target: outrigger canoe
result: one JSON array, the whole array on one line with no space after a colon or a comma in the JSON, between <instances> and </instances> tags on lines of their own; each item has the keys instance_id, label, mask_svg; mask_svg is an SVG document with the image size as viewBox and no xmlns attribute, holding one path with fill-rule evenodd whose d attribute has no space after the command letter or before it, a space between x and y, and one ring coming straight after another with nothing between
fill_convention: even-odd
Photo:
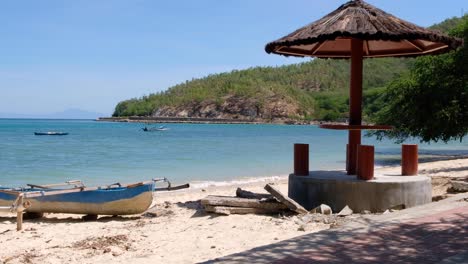
<instances>
[{"instance_id":1,"label":"outrigger canoe","mask_svg":"<svg viewBox=\"0 0 468 264\"><path fill-rule=\"evenodd\" d=\"M35 135L53 135L60 136L67 135L70 133L66 132L58 132L50 131L48 132L34 132Z\"/></svg>"},{"instance_id":2,"label":"outrigger canoe","mask_svg":"<svg viewBox=\"0 0 468 264\"><path fill-rule=\"evenodd\" d=\"M19 193L24 194L24 200L30 202L31 206L25 212L38 213L64 213L94 215L123 215L140 214L147 210L150 206L153 200L153 193L156 181L164 181L168 182L168 188L159 188L159 190L171 190L170 183L165 179L155 179L151 181L135 183L135 184L122 185L118 183L107 186L97 187L86 187L79 181L71 181L64 183L72 187L66 188L55 188L65 184L36 185L30 184L25 188L10 188L0 187L0 206L10 206L17 198Z\"/></svg>"}]
</instances>

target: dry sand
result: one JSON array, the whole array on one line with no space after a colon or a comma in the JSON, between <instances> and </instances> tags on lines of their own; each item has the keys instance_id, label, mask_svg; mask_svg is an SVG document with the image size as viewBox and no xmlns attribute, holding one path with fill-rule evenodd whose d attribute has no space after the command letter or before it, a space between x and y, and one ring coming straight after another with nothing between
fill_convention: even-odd
<instances>
[{"instance_id":1,"label":"dry sand","mask_svg":"<svg viewBox=\"0 0 468 264\"><path fill-rule=\"evenodd\" d=\"M78 215L50 214L41 219L25 220L24 231L15 232L15 218L6 215L0 216L0 263L106 263L193 263L247 250L256 247L333 227L360 217L360 215L353 215L345 220L336 217L314 218L305 218L294 215L241 215L219 216L204 213L198 200L210 194L234 196L237 186L256 192L264 192L263 187L266 183L273 182L285 193L287 193L287 177L276 177L243 184L237 183L225 186L211 186L167 193L156 193L154 203L156 211L163 215L155 217L134 216L124 217L102 217L93 222L83 222ZM447 177L468 177L468 159L457 159L420 164L420 173L434 177L434 196L445 195L449 186ZM378 169L387 172L398 172L399 167L387 167Z\"/></svg>"}]
</instances>

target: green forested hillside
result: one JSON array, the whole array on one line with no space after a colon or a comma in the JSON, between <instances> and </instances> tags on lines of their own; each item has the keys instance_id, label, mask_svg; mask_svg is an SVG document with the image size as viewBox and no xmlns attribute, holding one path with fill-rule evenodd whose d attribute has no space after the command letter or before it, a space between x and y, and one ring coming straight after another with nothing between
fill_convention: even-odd
<instances>
[{"instance_id":1,"label":"green forested hillside","mask_svg":"<svg viewBox=\"0 0 468 264\"><path fill-rule=\"evenodd\" d=\"M221 105L224 98L231 96L252 101L260 108L272 100L282 100L289 103L299 105L295 118L334 119L346 116L347 106L347 96L349 88L349 61L343 60L314 59L310 62L278 67L258 67L225 73L211 75L204 78L191 80L174 86L163 92L121 102L116 107L114 116L149 116L154 114L158 108L166 106L183 106L192 107L194 103L213 102ZM367 59L364 65L364 81L363 86L364 90L385 86L388 82L406 72L411 60L399 59Z\"/></svg>"},{"instance_id":2,"label":"green forested hillside","mask_svg":"<svg viewBox=\"0 0 468 264\"><path fill-rule=\"evenodd\" d=\"M158 116L181 117L235 118L246 119L269 119L282 118L310 120L335 120L347 117L348 105L349 77L349 60L314 59L309 62L278 67L257 67L225 73L210 75L204 78L187 81L169 88L166 91L120 102L116 107L113 116L119 117L126 116ZM414 59L381 58L379 59L366 59L364 63L364 118L380 109L382 99L381 95L387 85L392 81L408 73ZM460 18L452 18L433 26L434 29L445 31L451 28L458 23Z\"/></svg>"}]
</instances>

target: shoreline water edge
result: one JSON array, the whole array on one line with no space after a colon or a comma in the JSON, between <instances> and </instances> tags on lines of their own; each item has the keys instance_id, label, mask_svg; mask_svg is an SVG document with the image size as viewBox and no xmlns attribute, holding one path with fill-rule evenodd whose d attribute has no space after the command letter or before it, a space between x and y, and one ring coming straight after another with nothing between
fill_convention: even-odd
<instances>
[{"instance_id":1,"label":"shoreline water edge","mask_svg":"<svg viewBox=\"0 0 468 264\"><path fill-rule=\"evenodd\" d=\"M175 123L212 124L275 124L298 125L308 125L331 124L346 124L345 120L336 122L323 121L311 120L311 121L291 119L277 118L269 120L259 119L233 119L211 118L185 117L149 117L131 116L129 117L100 117L94 120L100 122L113 122L146 123Z\"/></svg>"},{"instance_id":2,"label":"shoreline water edge","mask_svg":"<svg viewBox=\"0 0 468 264\"><path fill-rule=\"evenodd\" d=\"M331 216L309 214L304 216L294 214L264 215L258 214L219 216L205 212L199 200L209 195L235 196L237 187L257 193L266 193L264 186L268 183L272 183L283 193L288 193L288 182L285 175L252 179L242 179L223 183L217 182L194 182L191 188L177 191L155 193L151 211L158 213L152 216L147 214L124 216L101 216L95 221L86 222L81 219L82 215L58 214L46 214L42 219L26 220L23 224L24 232L14 232L16 215L10 214L0 214L0 242L2 246L0 263L95 263L99 262L120 263L144 263L151 262L174 263L194 263L213 260L217 258L313 233L329 229L338 230L348 224L363 222L370 217L380 215L355 213L345 217L337 217L335 212ZM433 197L447 198L450 178L468 177L468 158L427 162L420 164L420 173L433 179ZM386 166L376 170L388 173L398 173L400 166ZM389 219L407 211L395 210L384 215Z\"/></svg>"}]
</instances>

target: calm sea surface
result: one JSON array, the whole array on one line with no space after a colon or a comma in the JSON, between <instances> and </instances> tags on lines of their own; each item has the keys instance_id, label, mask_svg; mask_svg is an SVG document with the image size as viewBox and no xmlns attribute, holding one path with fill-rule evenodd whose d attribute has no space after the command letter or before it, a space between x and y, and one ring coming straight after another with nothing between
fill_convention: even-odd
<instances>
[{"instance_id":1,"label":"calm sea surface","mask_svg":"<svg viewBox=\"0 0 468 264\"><path fill-rule=\"evenodd\" d=\"M22 119L0 119L0 186L19 186L28 183L51 183L74 179L82 179L88 185L138 181L159 177L167 177L177 183L200 181L226 181L250 177L282 175L292 172L293 143L310 143L310 169L344 169L345 151L347 132L321 129L315 126L263 125L170 124L166 126L171 130L155 132L142 132L143 124L129 123L110 123L87 120L44 120ZM422 158L440 155L468 155L468 142L456 142L419 145ZM380 141L364 137L363 143L375 145L377 163L381 164L398 162L400 146L389 141ZM34 131L62 131L71 133L66 136L35 136Z\"/></svg>"}]
</instances>

